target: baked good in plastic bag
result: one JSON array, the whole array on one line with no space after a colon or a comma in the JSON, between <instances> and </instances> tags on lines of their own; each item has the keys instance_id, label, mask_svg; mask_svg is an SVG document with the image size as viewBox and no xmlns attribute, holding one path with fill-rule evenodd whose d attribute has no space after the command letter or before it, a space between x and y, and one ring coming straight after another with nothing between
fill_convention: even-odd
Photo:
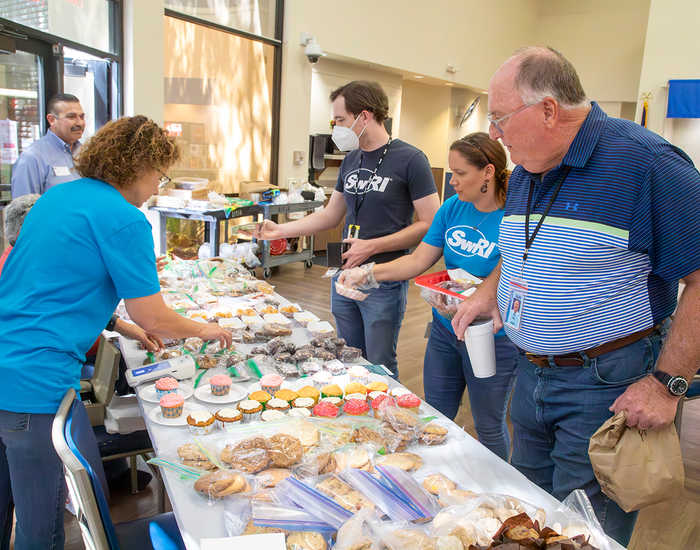
<instances>
[{"instance_id":1,"label":"baked good in plastic bag","mask_svg":"<svg viewBox=\"0 0 700 550\"><path fill-rule=\"evenodd\" d=\"M187 443L177 448L177 453L182 462L185 466L197 468L204 470L215 470L217 467L202 450L199 446L193 443Z\"/></svg>"},{"instance_id":2,"label":"baked good in plastic bag","mask_svg":"<svg viewBox=\"0 0 700 550\"><path fill-rule=\"evenodd\" d=\"M288 533L286 540L286 550L326 550L328 546L325 538L321 533L313 531L300 531Z\"/></svg>"},{"instance_id":3,"label":"baked good in plastic bag","mask_svg":"<svg viewBox=\"0 0 700 550\"><path fill-rule=\"evenodd\" d=\"M250 491L251 487L244 475L228 470L217 470L203 475L195 481L194 488L197 492L201 493L213 499L217 499L231 495Z\"/></svg>"},{"instance_id":4,"label":"baked good in plastic bag","mask_svg":"<svg viewBox=\"0 0 700 550\"><path fill-rule=\"evenodd\" d=\"M328 496L344 508L354 513L363 508L374 509L374 504L361 493L335 475L331 475L316 484L316 489L320 492Z\"/></svg>"},{"instance_id":5,"label":"baked good in plastic bag","mask_svg":"<svg viewBox=\"0 0 700 550\"><path fill-rule=\"evenodd\" d=\"M267 450L271 466L281 468L286 468L298 463L302 458L304 451L301 441L296 437L286 434L277 434L267 439Z\"/></svg>"},{"instance_id":6,"label":"baked good in plastic bag","mask_svg":"<svg viewBox=\"0 0 700 550\"><path fill-rule=\"evenodd\" d=\"M341 284L336 280L335 285L336 292L340 295L352 300L359 301L364 301L368 296L368 294L355 289L345 285Z\"/></svg>"},{"instance_id":7,"label":"baked good in plastic bag","mask_svg":"<svg viewBox=\"0 0 700 550\"><path fill-rule=\"evenodd\" d=\"M256 479L262 488L269 488L274 487L283 480L292 475L292 471L288 469L275 467L263 470L256 475Z\"/></svg>"},{"instance_id":8,"label":"baked good in plastic bag","mask_svg":"<svg viewBox=\"0 0 700 550\"><path fill-rule=\"evenodd\" d=\"M360 360L362 357L362 350L358 348L350 346L343 346L337 353L337 358L344 363L348 363Z\"/></svg>"},{"instance_id":9,"label":"baked good in plastic bag","mask_svg":"<svg viewBox=\"0 0 700 550\"><path fill-rule=\"evenodd\" d=\"M229 465L234 469L249 473L257 473L267 468L271 462L266 439L264 437L256 436L239 442L235 444L227 444L221 453L221 461Z\"/></svg>"},{"instance_id":10,"label":"baked good in plastic bag","mask_svg":"<svg viewBox=\"0 0 700 550\"><path fill-rule=\"evenodd\" d=\"M393 466L405 471L413 471L422 467L423 461L421 457L415 453L405 452L394 452L377 458L377 464Z\"/></svg>"},{"instance_id":11,"label":"baked good in plastic bag","mask_svg":"<svg viewBox=\"0 0 700 550\"><path fill-rule=\"evenodd\" d=\"M423 426L419 434L419 443L430 446L443 444L447 438L448 430L446 427L435 422L431 422Z\"/></svg>"}]
</instances>

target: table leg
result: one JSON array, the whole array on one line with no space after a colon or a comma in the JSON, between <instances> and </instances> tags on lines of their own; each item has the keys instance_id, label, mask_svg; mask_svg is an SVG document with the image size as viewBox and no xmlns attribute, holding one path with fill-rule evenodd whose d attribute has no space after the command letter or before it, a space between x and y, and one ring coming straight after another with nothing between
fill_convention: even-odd
<instances>
[{"instance_id":1,"label":"table leg","mask_svg":"<svg viewBox=\"0 0 700 550\"><path fill-rule=\"evenodd\" d=\"M167 218L166 214L160 211L159 216L160 238L160 254L164 256L167 252L167 236L166 232Z\"/></svg>"},{"instance_id":2,"label":"table leg","mask_svg":"<svg viewBox=\"0 0 700 550\"><path fill-rule=\"evenodd\" d=\"M210 246L210 250L212 251L212 255L215 257L219 255L219 246L220 238L219 220L214 221L210 222L210 234L209 238Z\"/></svg>"}]
</instances>

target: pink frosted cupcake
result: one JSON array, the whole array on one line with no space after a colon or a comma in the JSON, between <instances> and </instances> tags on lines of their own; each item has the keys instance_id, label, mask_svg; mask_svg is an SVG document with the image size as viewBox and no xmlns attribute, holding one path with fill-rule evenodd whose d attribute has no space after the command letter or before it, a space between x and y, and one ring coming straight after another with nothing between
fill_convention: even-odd
<instances>
[{"instance_id":1,"label":"pink frosted cupcake","mask_svg":"<svg viewBox=\"0 0 700 550\"><path fill-rule=\"evenodd\" d=\"M272 395L280 389L283 379L280 375L276 374L266 374L260 379L261 389L271 394Z\"/></svg>"},{"instance_id":2,"label":"pink frosted cupcake","mask_svg":"<svg viewBox=\"0 0 700 550\"><path fill-rule=\"evenodd\" d=\"M232 384L232 380L229 376L222 374L217 374L219 375L212 376L209 381L212 395L217 396L224 396L228 394L230 390Z\"/></svg>"},{"instance_id":3,"label":"pink frosted cupcake","mask_svg":"<svg viewBox=\"0 0 700 550\"><path fill-rule=\"evenodd\" d=\"M162 414L164 418L177 418L181 416L184 404L184 399L182 396L175 393L169 393L162 397L159 402Z\"/></svg>"},{"instance_id":4,"label":"pink frosted cupcake","mask_svg":"<svg viewBox=\"0 0 700 550\"><path fill-rule=\"evenodd\" d=\"M410 394L405 394L398 397L397 402L398 406L407 410L417 413L419 409L421 404L421 400L415 394L409 393Z\"/></svg>"},{"instance_id":5,"label":"pink frosted cupcake","mask_svg":"<svg viewBox=\"0 0 700 550\"><path fill-rule=\"evenodd\" d=\"M175 378L170 376L166 376L158 379L155 383L155 389L156 393L159 398L169 393L174 393L178 390L179 386L178 382Z\"/></svg>"}]
</instances>

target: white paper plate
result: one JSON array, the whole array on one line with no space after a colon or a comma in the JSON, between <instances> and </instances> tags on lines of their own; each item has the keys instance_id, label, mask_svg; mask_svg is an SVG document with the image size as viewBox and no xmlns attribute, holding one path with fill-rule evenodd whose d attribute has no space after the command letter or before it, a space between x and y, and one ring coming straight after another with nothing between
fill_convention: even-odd
<instances>
[{"instance_id":1,"label":"white paper plate","mask_svg":"<svg viewBox=\"0 0 700 550\"><path fill-rule=\"evenodd\" d=\"M147 402L159 404L160 398L155 389L155 384L150 384L138 389L138 394L141 399ZM190 384L180 382L179 388L176 393L186 399L192 396L194 390Z\"/></svg>"},{"instance_id":2,"label":"white paper plate","mask_svg":"<svg viewBox=\"0 0 700 550\"><path fill-rule=\"evenodd\" d=\"M198 387L194 392L196 398L201 401L214 404L222 404L240 401L246 398L247 393L235 384L233 384L229 393L223 396L216 396L211 393L211 386L207 384Z\"/></svg>"},{"instance_id":3,"label":"white paper plate","mask_svg":"<svg viewBox=\"0 0 700 550\"><path fill-rule=\"evenodd\" d=\"M167 418L163 417L160 407L153 408L148 414L150 419L155 423L167 426L183 426L187 425L187 416L192 412L198 410L208 410L204 407L193 403L186 403L184 405L182 414L176 418Z\"/></svg>"}]
</instances>

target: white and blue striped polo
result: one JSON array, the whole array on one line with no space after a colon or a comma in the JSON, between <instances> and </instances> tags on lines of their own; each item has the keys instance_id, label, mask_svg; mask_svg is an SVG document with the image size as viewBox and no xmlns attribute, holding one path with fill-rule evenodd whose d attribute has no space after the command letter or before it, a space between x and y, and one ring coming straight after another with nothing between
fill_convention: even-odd
<instances>
[{"instance_id":1,"label":"white and blue striped polo","mask_svg":"<svg viewBox=\"0 0 700 550\"><path fill-rule=\"evenodd\" d=\"M594 102L592 108L560 165L541 178L518 165L511 176L499 243L503 263L498 292L500 314L505 315L511 279L520 277L525 240L525 217L530 181L535 183L530 220L530 235L550 201L554 186L566 166L572 167L530 250L521 275L529 284L519 330L506 326L506 333L516 345L529 352L552 355L581 351L653 326L672 313L676 305L678 280L700 268L700 175L686 155L659 136L632 122L608 117Z\"/></svg>"}]
</instances>

